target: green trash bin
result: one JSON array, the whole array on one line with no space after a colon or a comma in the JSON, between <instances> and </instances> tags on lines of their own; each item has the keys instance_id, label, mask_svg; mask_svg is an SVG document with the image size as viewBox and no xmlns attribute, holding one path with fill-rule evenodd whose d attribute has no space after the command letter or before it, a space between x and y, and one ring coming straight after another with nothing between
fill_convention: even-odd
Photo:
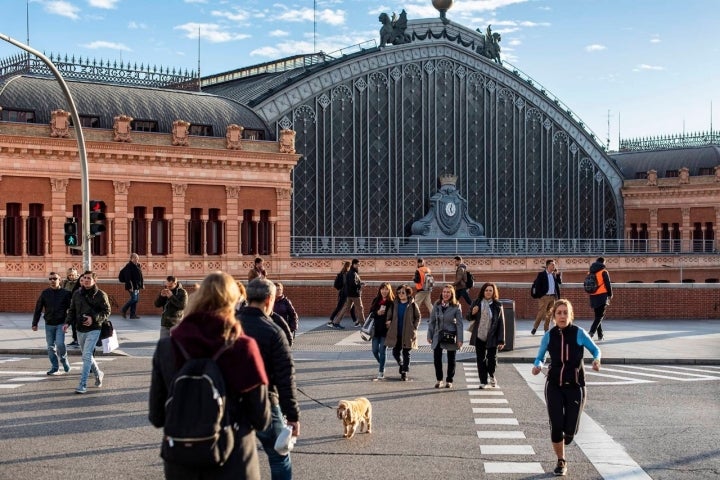
<instances>
[{"instance_id":1,"label":"green trash bin","mask_svg":"<svg viewBox=\"0 0 720 480\"><path fill-rule=\"evenodd\" d=\"M514 348L516 327L515 322L515 302L511 299L499 299L503 307L505 322L505 345L502 351L512 351Z\"/></svg>"}]
</instances>

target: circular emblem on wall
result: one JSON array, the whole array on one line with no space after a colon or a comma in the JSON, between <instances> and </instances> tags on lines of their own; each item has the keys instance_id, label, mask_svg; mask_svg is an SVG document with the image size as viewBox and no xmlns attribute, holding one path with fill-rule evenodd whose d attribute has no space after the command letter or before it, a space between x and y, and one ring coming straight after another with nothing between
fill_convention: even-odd
<instances>
[{"instance_id":1,"label":"circular emblem on wall","mask_svg":"<svg viewBox=\"0 0 720 480\"><path fill-rule=\"evenodd\" d=\"M447 203L445 207L445 213L450 217L454 216L456 212L456 207L454 203Z\"/></svg>"}]
</instances>

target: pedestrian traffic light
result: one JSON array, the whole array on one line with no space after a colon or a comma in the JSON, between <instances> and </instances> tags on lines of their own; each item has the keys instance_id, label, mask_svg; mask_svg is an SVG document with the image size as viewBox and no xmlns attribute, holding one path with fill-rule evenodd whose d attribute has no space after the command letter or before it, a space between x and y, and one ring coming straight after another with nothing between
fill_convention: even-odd
<instances>
[{"instance_id":1,"label":"pedestrian traffic light","mask_svg":"<svg viewBox=\"0 0 720 480\"><path fill-rule=\"evenodd\" d=\"M90 200L89 204L90 222L90 235L95 236L107 230L103 222L106 220L105 209L105 202L96 200Z\"/></svg>"},{"instance_id":2,"label":"pedestrian traffic light","mask_svg":"<svg viewBox=\"0 0 720 480\"><path fill-rule=\"evenodd\" d=\"M77 225L73 217L67 219L64 225L64 231L65 245L72 247L77 247L79 243L79 239Z\"/></svg>"}]
</instances>

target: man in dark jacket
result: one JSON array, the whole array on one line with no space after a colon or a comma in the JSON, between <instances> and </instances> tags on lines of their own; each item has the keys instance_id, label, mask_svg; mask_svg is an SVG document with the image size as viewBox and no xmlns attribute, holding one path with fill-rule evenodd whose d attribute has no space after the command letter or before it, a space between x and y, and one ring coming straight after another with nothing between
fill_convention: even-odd
<instances>
[{"instance_id":1,"label":"man in dark jacket","mask_svg":"<svg viewBox=\"0 0 720 480\"><path fill-rule=\"evenodd\" d=\"M272 416L271 425L264 431L256 433L269 460L272 480L292 480L292 467L290 455L280 455L274 448L275 443L284 426L283 415L286 419L288 426L292 427L294 437L300 434L299 407L297 400L294 364L291 352L285 335L269 316L273 310L276 289L272 282L266 279L257 278L248 283L247 296L248 305L240 310L238 314L245 334L255 339L261 352L270 384L268 389L272 407Z\"/></svg>"},{"instance_id":2,"label":"man in dark jacket","mask_svg":"<svg viewBox=\"0 0 720 480\"><path fill-rule=\"evenodd\" d=\"M188 296L186 292L175 276L167 276L164 287L160 292L154 303L155 307L163 308L161 318L160 339L170 336L170 329L176 325L182 318L188 301Z\"/></svg>"},{"instance_id":3,"label":"man in dark jacket","mask_svg":"<svg viewBox=\"0 0 720 480\"><path fill-rule=\"evenodd\" d=\"M141 270L141 266L139 262L139 257L137 253L132 253L129 261L121 270L119 274L119 281L125 285L125 290L129 292L130 296L129 300L121 309L122 318L127 318L128 308L131 319L139 319L140 317L136 315L136 308L139 301L139 291L144 288L143 281L143 275Z\"/></svg>"},{"instance_id":4,"label":"man in dark jacket","mask_svg":"<svg viewBox=\"0 0 720 480\"><path fill-rule=\"evenodd\" d=\"M604 318L606 309L610 304L610 300L613 296L612 292L612 288L608 272L605 266L603 257L600 257L590 266L589 273L596 275L596 280L598 287L589 297L591 307L594 311L594 320L588 334L592 338L597 331L598 336L598 340L604 340L604 335L601 323Z\"/></svg>"},{"instance_id":5,"label":"man in dark jacket","mask_svg":"<svg viewBox=\"0 0 720 480\"><path fill-rule=\"evenodd\" d=\"M75 392L82 395L87 392L87 380L91 370L95 376L95 387L101 387L103 382L104 374L99 368L93 357L94 349L100 336L102 324L109 320L111 311L109 299L105 292L99 289L96 284L96 273L91 271L86 271L81 275L80 280L81 287L73 294L63 328L65 333L71 322L75 321L78 333L78 339L82 353L83 365L79 384Z\"/></svg>"},{"instance_id":6,"label":"man in dark jacket","mask_svg":"<svg viewBox=\"0 0 720 480\"><path fill-rule=\"evenodd\" d=\"M353 259L350 268L346 274L344 288L345 288L346 300L344 305L340 312L335 316L332 327L336 328L343 329L341 322L345 314L356 305L359 306L361 315L359 319L354 323L355 327L361 327L364 322L365 317L361 294L361 289L363 285L359 275L359 259Z\"/></svg>"},{"instance_id":7,"label":"man in dark jacket","mask_svg":"<svg viewBox=\"0 0 720 480\"><path fill-rule=\"evenodd\" d=\"M544 322L544 331L547 332L549 328L552 308L556 299L560 299L560 286L562 283L562 278L561 274L556 268L556 262L552 259L547 259L544 270L539 272L533 284L533 298L538 299L538 310L531 334L534 335L541 322Z\"/></svg>"},{"instance_id":8,"label":"man in dark jacket","mask_svg":"<svg viewBox=\"0 0 720 480\"><path fill-rule=\"evenodd\" d=\"M47 371L47 375L56 375L59 370L59 358L65 372L69 372L71 368L68 361L65 340L65 333L63 327L67 310L70 305L71 292L60 287L60 276L55 272L50 272L49 277L50 287L42 291L37 301L31 327L33 331L37 331L40 317L44 309L45 329L48 356L52 367Z\"/></svg>"}]
</instances>

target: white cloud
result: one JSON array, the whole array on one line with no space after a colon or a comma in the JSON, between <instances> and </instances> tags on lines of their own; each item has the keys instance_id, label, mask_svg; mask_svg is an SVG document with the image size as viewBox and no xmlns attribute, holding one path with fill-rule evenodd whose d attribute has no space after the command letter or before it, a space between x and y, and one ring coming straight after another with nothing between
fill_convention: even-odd
<instances>
[{"instance_id":1,"label":"white cloud","mask_svg":"<svg viewBox=\"0 0 720 480\"><path fill-rule=\"evenodd\" d=\"M123 51L131 51L133 50L121 43L112 42L104 41L95 41L90 43L82 45L83 47L91 49L109 49Z\"/></svg>"},{"instance_id":2,"label":"white cloud","mask_svg":"<svg viewBox=\"0 0 720 480\"><path fill-rule=\"evenodd\" d=\"M518 46L522 44L522 41L518 39L513 39L508 42L508 44L511 46Z\"/></svg>"},{"instance_id":3,"label":"white cloud","mask_svg":"<svg viewBox=\"0 0 720 480\"><path fill-rule=\"evenodd\" d=\"M606 46L599 44L592 44L586 46L585 49L588 52L594 52L606 50Z\"/></svg>"},{"instance_id":4,"label":"white cloud","mask_svg":"<svg viewBox=\"0 0 720 480\"><path fill-rule=\"evenodd\" d=\"M186 38L197 39L199 29L201 38L212 43L221 43L246 39L250 37L250 35L233 33L225 30L220 25L214 24L190 22L182 25L175 26L174 29L184 31Z\"/></svg>"},{"instance_id":5,"label":"white cloud","mask_svg":"<svg viewBox=\"0 0 720 480\"><path fill-rule=\"evenodd\" d=\"M270 32L269 31L269 36L274 37L284 37L289 35L290 33L286 31L278 29Z\"/></svg>"},{"instance_id":6,"label":"white cloud","mask_svg":"<svg viewBox=\"0 0 720 480\"><path fill-rule=\"evenodd\" d=\"M107 9L115 9L117 4L120 0L88 0L88 3L91 7Z\"/></svg>"},{"instance_id":7,"label":"white cloud","mask_svg":"<svg viewBox=\"0 0 720 480\"><path fill-rule=\"evenodd\" d=\"M645 64L640 64L632 71L661 71L665 70L665 67L653 65Z\"/></svg>"},{"instance_id":8,"label":"white cloud","mask_svg":"<svg viewBox=\"0 0 720 480\"><path fill-rule=\"evenodd\" d=\"M141 29L144 30L148 28L146 24L133 21L128 22L128 29L135 30Z\"/></svg>"},{"instance_id":9,"label":"white cloud","mask_svg":"<svg viewBox=\"0 0 720 480\"><path fill-rule=\"evenodd\" d=\"M656 34L655 36L654 34L650 40L650 43L661 43L661 39L660 39L659 35Z\"/></svg>"},{"instance_id":10,"label":"white cloud","mask_svg":"<svg viewBox=\"0 0 720 480\"><path fill-rule=\"evenodd\" d=\"M185 3L192 4L204 4L208 3L208 0L184 0Z\"/></svg>"},{"instance_id":11,"label":"white cloud","mask_svg":"<svg viewBox=\"0 0 720 480\"><path fill-rule=\"evenodd\" d=\"M311 22L316 20L321 23L325 23L331 25L344 25L346 13L344 10L335 10L325 9L314 12L312 8L302 8L293 10L287 9L275 17L277 20L289 22L300 22L307 21Z\"/></svg>"},{"instance_id":12,"label":"white cloud","mask_svg":"<svg viewBox=\"0 0 720 480\"><path fill-rule=\"evenodd\" d=\"M50 1L46 3L44 8L47 13L63 16L75 20L79 19L79 15L80 9L72 4L68 2L60 0L55 1Z\"/></svg>"},{"instance_id":13,"label":"white cloud","mask_svg":"<svg viewBox=\"0 0 720 480\"><path fill-rule=\"evenodd\" d=\"M241 22L248 19L248 14L244 12L237 8L236 8L234 13L227 11L223 11L215 10L211 12L211 15L217 17L225 18L232 21L237 22Z\"/></svg>"}]
</instances>

